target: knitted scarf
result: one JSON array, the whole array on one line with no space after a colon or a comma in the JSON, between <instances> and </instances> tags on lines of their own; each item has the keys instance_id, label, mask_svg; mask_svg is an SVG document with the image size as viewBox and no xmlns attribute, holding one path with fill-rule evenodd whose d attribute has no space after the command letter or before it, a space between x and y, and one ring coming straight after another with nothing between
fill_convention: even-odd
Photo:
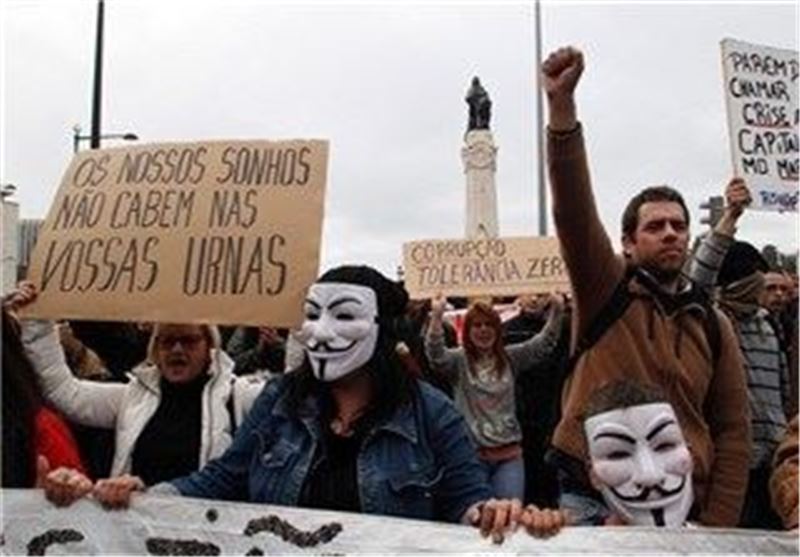
<instances>
[{"instance_id":1,"label":"knitted scarf","mask_svg":"<svg viewBox=\"0 0 800 557\"><path fill-rule=\"evenodd\" d=\"M757 271L739 280L717 288L715 298L724 312L736 321L748 320L754 316L760 307L759 298L765 286L765 278L763 273Z\"/></svg>"}]
</instances>

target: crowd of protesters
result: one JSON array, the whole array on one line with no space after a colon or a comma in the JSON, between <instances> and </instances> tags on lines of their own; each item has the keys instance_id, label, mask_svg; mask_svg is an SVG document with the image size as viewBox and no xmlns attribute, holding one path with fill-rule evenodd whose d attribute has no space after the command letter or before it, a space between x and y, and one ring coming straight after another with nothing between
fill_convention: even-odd
<instances>
[{"instance_id":1,"label":"crowd of protesters","mask_svg":"<svg viewBox=\"0 0 800 557\"><path fill-rule=\"evenodd\" d=\"M551 535L564 525L640 524L676 527L685 525L780 529L798 527L797 352L797 280L770 267L755 247L736 237L736 225L751 201L745 180L734 177L726 187L724 216L689 254L690 217L681 193L667 186L648 187L631 199L621 218L622 254L616 254L598 216L575 94L584 66L583 53L569 46L552 53L541 69L548 103L547 152L556 228L572 291L518 299L519 314L504 324L489 300L472 300L460 336L446 319L446 298L410 302L403 286L362 265L328 270L308 290L302 327L294 332L262 327L219 328L213 325L92 322L49 323L15 318L14 312L35 300L36 288L28 282L3 301L3 487L43 487L49 499L60 506L89 495L109 507L125 506L140 491L472 523L497 539L520 522L536 535Z\"/></svg>"}]
</instances>

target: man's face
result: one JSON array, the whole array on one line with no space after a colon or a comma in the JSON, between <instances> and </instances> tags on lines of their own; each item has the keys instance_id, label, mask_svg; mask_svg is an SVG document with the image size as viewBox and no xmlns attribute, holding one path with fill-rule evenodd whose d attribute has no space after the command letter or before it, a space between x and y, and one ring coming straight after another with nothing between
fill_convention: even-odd
<instances>
[{"instance_id":1,"label":"man's face","mask_svg":"<svg viewBox=\"0 0 800 557\"><path fill-rule=\"evenodd\" d=\"M774 313L779 313L788 301L790 290L790 285L784 275L780 273L769 272L765 274L765 288L761 300L761 304L770 311Z\"/></svg>"},{"instance_id":2,"label":"man's face","mask_svg":"<svg viewBox=\"0 0 800 557\"><path fill-rule=\"evenodd\" d=\"M592 483L602 494L608 506L629 524L677 527L684 524L692 503L692 460L673 409L669 403L653 403L608 411L588 418L584 425L590 453Z\"/></svg>"},{"instance_id":3,"label":"man's face","mask_svg":"<svg viewBox=\"0 0 800 557\"><path fill-rule=\"evenodd\" d=\"M646 202L639 207L637 228L633 235L624 235L623 240L623 247L634 263L647 269L661 282L673 280L678 277L686 259L689 239L689 230L683 210L679 203L668 201Z\"/></svg>"},{"instance_id":4,"label":"man's face","mask_svg":"<svg viewBox=\"0 0 800 557\"><path fill-rule=\"evenodd\" d=\"M171 383L185 383L194 379L206 370L210 360L210 346L207 336L202 327L193 325L179 325L167 324L159 327L155 343L155 357L156 363L163 377Z\"/></svg>"},{"instance_id":5,"label":"man's face","mask_svg":"<svg viewBox=\"0 0 800 557\"><path fill-rule=\"evenodd\" d=\"M347 283L315 283L310 288L304 305L305 319L301 329L302 338L305 339L305 349L310 361L314 375L321 381L335 381L359 369L370 360L376 348L378 335L378 311L376 294L371 288Z\"/></svg>"}]
</instances>

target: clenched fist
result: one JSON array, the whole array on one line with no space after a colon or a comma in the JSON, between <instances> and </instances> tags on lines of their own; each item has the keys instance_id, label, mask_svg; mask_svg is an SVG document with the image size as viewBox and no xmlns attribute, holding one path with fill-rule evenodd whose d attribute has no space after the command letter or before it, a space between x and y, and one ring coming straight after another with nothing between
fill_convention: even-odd
<instances>
[{"instance_id":1,"label":"clenched fist","mask_svg":"<svg viewBox=\"0 0 800 557\"><path fill-rule=\"evenodd\" d=\"M546 93L550 98L567 97L573 94L584 68L583 55L579 50L573 47L563 47L550 54L542 66L543 82Z\"/></svg>"},{"instance_id":2,"label":"clenched fist","mask_svg":"<svg viewBox=\"0 0 800 557\"><path fill-rule=\"evenodd\" d=\"M579 50L573 47L563 47L550 54L541 69L543 86L548 98L549 112L549 125L551 130L558 131L568 131L574 129L577 124L577 119L574 98L574 92L584 68L583 55Z\"/></svg>"}]
</instances>

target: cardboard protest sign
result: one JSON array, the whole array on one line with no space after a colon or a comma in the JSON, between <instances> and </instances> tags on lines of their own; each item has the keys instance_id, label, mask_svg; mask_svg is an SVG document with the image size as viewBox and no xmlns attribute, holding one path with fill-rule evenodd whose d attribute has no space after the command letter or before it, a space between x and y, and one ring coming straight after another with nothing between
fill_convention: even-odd
<instances>
[{"instance_id":1,"label":"cardboard protest sign","mask_svg":"<svg viewBox=\"0 0 800 557\"><path fill-rule=\"evenodd\" d=\"M447 296L508 296L526 293L538 293L569 290L569 281L557 239L553 237L510 237L502 238L438 240L426 240L407 243L403 245L405 286L413 299L430 298L440 291Z\"/></svg>"},{"instance_id":2,"label":"cardboard protest sign","mask_svg":"<svg viewBox=\"0 0 800 557\"><path fill-rule=\"evenodd\" d=\"M70 163L39 236L29 276L39 287L39 299L26 313L30 317L215 323L290 326L300 321L305 288L317 277L327 168L328 142L319 140L227 141L155 144L81 152Z\"/></svg>"},{"instance_id":3,"label":"cardboard protest sign","mask_svg":"<svg viewBox=\"0 0 800 557\"><path fill-rule=\"evenodd\" d=\"M797 211L800 144L798 140L798 52L751 44L726 38L721 42L724 81L731 149L735 174L746 179L753 196L753 209L776 211Z\"/></svg>"}]
</instances>

